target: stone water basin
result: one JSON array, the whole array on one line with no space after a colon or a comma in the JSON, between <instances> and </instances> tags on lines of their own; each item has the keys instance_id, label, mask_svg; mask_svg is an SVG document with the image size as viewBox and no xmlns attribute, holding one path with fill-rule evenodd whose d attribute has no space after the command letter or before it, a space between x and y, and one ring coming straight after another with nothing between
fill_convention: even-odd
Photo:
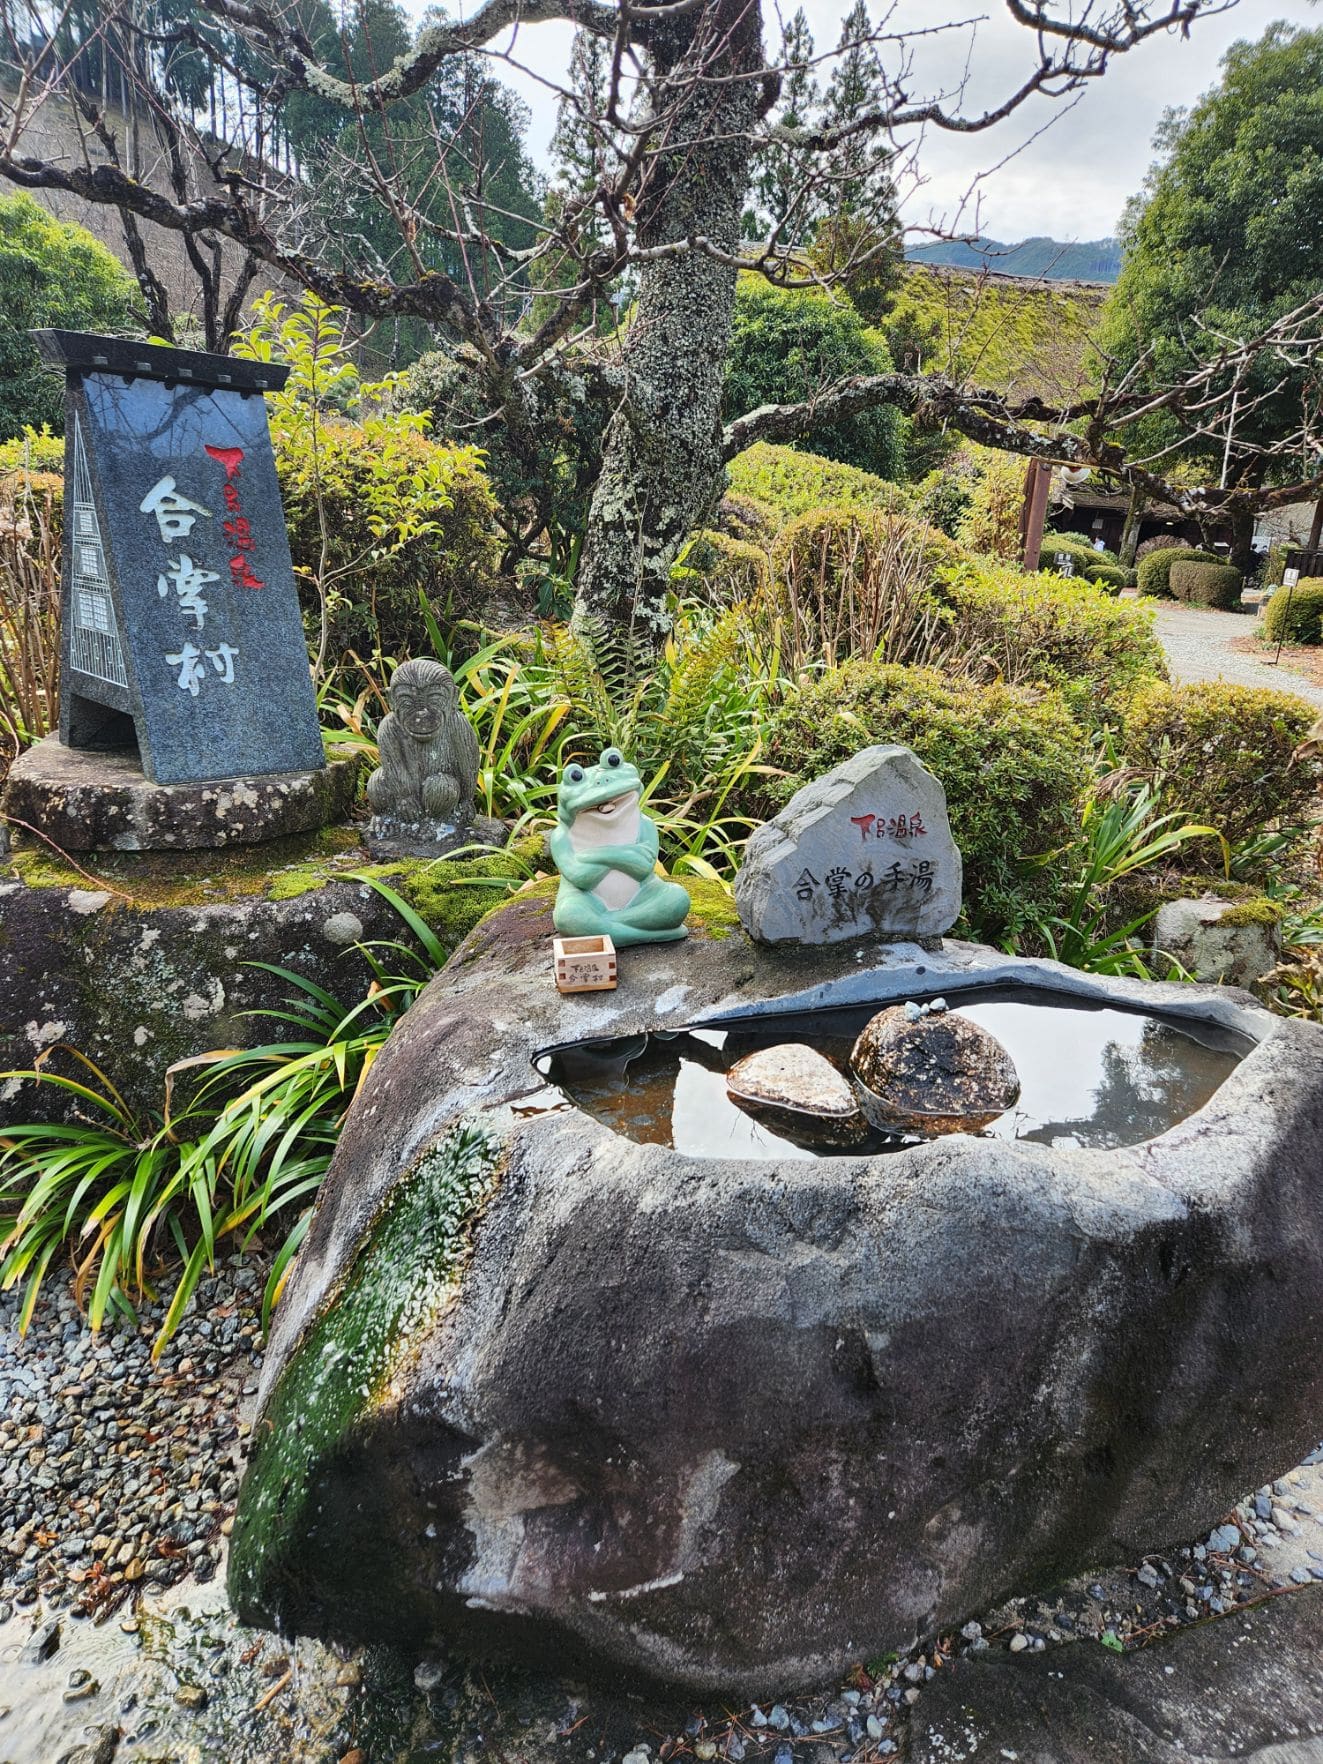
<instances>
[{"instance_id":1,"label":"stone water basin","mask_svg":"<svg viewBox=\"0 0 1323 1764\"><path fill-rule=\"evenodd\" d=\"M1248 1036L1219 1023L1167 1016L1028 987L989 986L950 995L949 1008L995 1036L1013 1059L1022 1086L1018 1102L982 1131L993 1137L1058 1147L1109 1148L1132 1146L1159 1135L1202 1108L1254 1044ZM871 1004L782 1015L584 1042L547 1050L536 1059L537 1068L571 1102L628 1139L672 1147L690 1157L810 1159L842 1153L840 1145L807 1143L805 1134L792 1138L738 1105L728 1093L726 1077L732 1066L758 1049L798 1043L821 1052L842 1074L849 1074L852 1045L874 1012ZM866 1129L853 1150L878 1156L916 1145L920 1136Z\"/></svg>"},{"instance_id":2,"label":"stone water basin","mask_svg":"<svg viewBox=\"0 0 1323 1764\"><path fill-rule=\"evenodd\" d=\"M947 1632L1007 1597L1209 1532L1245 1489L1286 1473L1318 1440L1323 1378L1323 1027L1278 1018L1226 989L1105 980L958 942L785 951L752 946L734 927L624 954L617 992L563 997L553 987L548 902L531 896L484 920L410 1010L358 1093L272 1334L230 1555L230 1593L243 1619L298 1634L492 1653L729 1696L774 1695ZM720 1090L731 1053L830 1011L845 1036L863 1013L938 992L1006 1035L1027 1072L1020 1117L993 1131L815 1157L721 1114L710 1091L675 1112L690 1067ZM597 1044L597 1095L570 1103L535 1062L549 1050ZM633 1047L603 1085L599 1049L612 1041ZM619 1132L599 1112L614 1089L634 1118Z\"/></svg>"}]
</instances>

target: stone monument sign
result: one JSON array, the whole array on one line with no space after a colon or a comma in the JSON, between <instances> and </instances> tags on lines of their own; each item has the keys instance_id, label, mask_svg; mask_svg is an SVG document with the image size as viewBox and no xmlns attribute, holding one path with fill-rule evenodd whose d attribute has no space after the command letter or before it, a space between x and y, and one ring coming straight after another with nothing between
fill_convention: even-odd
<instances>
[{"instance_id":1,"label":"stone monument sign","mask_svg":"<svg viewBox=\"0 0 1323 1764\"><path fill-rule=\"evenodd\" d=\"M763 943L816 945L869 936L908 939L942 935L959 917L962 897L962 860L950 831L944 791L939 781L902 745L870 746L799 791L775 818L759 827L751 837L735 885L735 901L746 932Z\"/></svg>"},{"instance_id":2,"label":"stone monument sign","mask_svg":"<svg viewBox=\"0 0 1323 1764\"><path fill-rule=\"evenodd\" d=\"M284 384L286 368L82 333L45 329L34 334L45 359L67 372L67 399L60 739L70 749L137 750L146 779L160 785L315 771L324 758L263 396Z\"/></svg>"}]
</instances>

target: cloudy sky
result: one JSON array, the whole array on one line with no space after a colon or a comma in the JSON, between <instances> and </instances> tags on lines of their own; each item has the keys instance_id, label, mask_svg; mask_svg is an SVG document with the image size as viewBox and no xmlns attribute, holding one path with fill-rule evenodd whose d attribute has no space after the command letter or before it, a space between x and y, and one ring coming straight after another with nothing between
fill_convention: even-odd
<instances>
[{"instance_id":1,"label":"cloudy sky","mask_svg":"<svg viewBox=\"0 0 1323 1764\"><path fill-rule=\"evenodd\" d=\"M1069 111L1040 99L988 133L972 136L930 135L916 156L924 182L905 193L905 217L916 228L934 224L1011 241L1038 234L1072 242L1111 235L1127 197L1138 189L1152 158L1152 134L1165 108L1188 103L1217 81L1219 60L1232 41L1257 37L1278 18L1323 28L1323 7L1304 0L1240 0L1229 11L1196 24L1188 39L1160 36L1115 62ZM893 14L913 26L982 16L982 23L929 39L917 57L910 89L913 94L951 88L968 63L971 73L966 109L997 100L1013 88L1035 62L1033 38L993 0L962 7L953 0L894 0ZM569 34L566 26L546 25L521 30L513 54L527 72L503 71L531 108L530 147L541 164L555 121L555 99L538 73L554 79L565 67ZM803 0L820 51L835 41L844 7L837 0ZM770 41L776 28L774 0L763 0ZM875 18L884 0L872 0ZM1062 13L1072 0L1059 0Z\"/></svg>"}]
</instances>

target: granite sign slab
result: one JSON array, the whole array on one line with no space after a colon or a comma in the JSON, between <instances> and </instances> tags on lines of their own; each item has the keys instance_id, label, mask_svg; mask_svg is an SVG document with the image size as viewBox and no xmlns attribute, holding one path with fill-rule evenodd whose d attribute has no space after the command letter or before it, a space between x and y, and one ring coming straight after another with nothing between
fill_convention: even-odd
<instances>
[{"instance_id":1,"label":"granite sign slab","mask_svg":"<svg viewBox=\"0 0 1323 1764\"><path fill-rule=\"evenodd\" d=\"M61 741L72 748L125 749L136 743L147 780L167 784L315 771L325 764L263 395L284 383L282 367L85 334L48 330L34 333L44 356L67 373Z\"/></svg>"},{"instance_id":2,"label":"granite sign slab","mask_svg":"<svg viewBox=\"0 0 1323 1764\"><path fill-rule=\"evenodd\" d=\"M962 895L962 861L950 830L943 787L908 748L891 744L871 746L797 792L783 810L751 836L735 885L735 901L746 932L761 942L817 945L868 936L914 938L942 935L959 917Z\"/></svg>"}]
</instances>

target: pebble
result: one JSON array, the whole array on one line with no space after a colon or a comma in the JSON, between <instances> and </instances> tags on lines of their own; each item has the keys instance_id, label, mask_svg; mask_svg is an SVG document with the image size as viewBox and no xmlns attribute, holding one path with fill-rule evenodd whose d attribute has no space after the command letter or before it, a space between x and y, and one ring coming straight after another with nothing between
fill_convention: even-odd
<instances>
[{"instance_id":1,"label":"pebble","mask_svg":"<svg viewBox=\"0 0 1323 1764\"><path fill-rule=\"evenodd\" d=\"M627 1752L622 1760L622 1764L649 1764L649 1749L645 1746L638 1746Z\"/></svg>"},{"instance_id":2,"label":"pebble","mask_svg":"<svg viewBox=\"0 0 1323 1764\"><path fill-rule=\"evenodd\" d=\"M1242 1541L1239 1528L1231 1524L1226 1524L1215 1529L1210 1535L1207 1541L1208 1550L1215 1553L1230 1553L1239 1547Z\"/></svg>"},{"instance_id":3,"label":"pebble","mask_svg":"<svg viewBox=\"0 0 1323 1764\"><path fill-rule=\"evenodd\" d=\"M884 1731L884 1724L876 1714L870 1714L865 1723L867 1734L872 1740L878 1740L882 1738Z\"/></svg>"},{"instance_id":4,"label":"pebble","mask_svg":"<svg viewBox=\"0 0 1323 1764\"><path fill-rule=\"evenodd\" d=\"M776 1703L769 1712L767 1719L768 1723L775 1731L784 1732L790 1725L790 1718L784 1706Z\"/></svg>"},{"instance_id":5,"label":"pebble","mask_svg":"<svg viewBox=\"0 0 1323 1764\"><path fill-rule=\"evenodd\" d=\"M1011 1639L1009 1646L1012 1653L1019 1653L1029 1648L1029 1639L1021 1632L1017 1632Z\"/></svg>"},{"instance_id":6,"label":"pebble","mask_svg":"<svg viewBox=\"0 0 1323 1764\"><path fill-rule=\"evenodd\" d=\"M0 1486L0 1622L10 1619L15 1605L67 1608L72 1616L103 1615L124 1601L140 1582L171 1584L191 1572L204 1581L217 1573L211 1546L237 1495L240 1390L260 1368L257 1304L261 1289L251 1259L234 1258L205 1278L172 1343L154 1365L150 1354L165 1305L143 1304L138 1327L116 1318L94 1337L73 1301L68 1277L48 1275L26 1337L17 1338L18 1292L0 1295ZM219 1344L226 1323L232 1325L227 1346ZM161 1544L186 1553L162 1557Z\"/></svg>"},{"instance_id":7,"label":"pebble","mask_svg":"<svg viewBox=\"0 0 1323 1764\"><path fill-rule=\"evenodd\" d=\"M1136 1575L1137 1580L1142 1584L1150 1588L1157 1588L1160 1583L1160 1577L1155 1569L1146 1562L1141 1566Z\"/></svg>"},{"instance_id":8,"label":"pebble","mask_svg":"<svg viewBox=\"0 0 1323 1764\"><path fill-rule=\"evenodd\" d=\"M438 1688L444 1679L444 1669L439 1662L432 1660L424 1660L416 1666L413 1675L414 1686L422 1693L428 1694Z\"/></svg>"},{"instance_id":9,"label":"pebble","mask_svg":"<svg viewBox=\"0 0 1323 1764\"><path fill-rule=\"evenodd\" d=\"M29 1638L22 1651L22 1658L26 1664L39 1664L51 1658L58 1648L60 1641L60 1625L58 1620L52 1618L40 1626Z\"/></svg>"},{"instance_id":10,"label":"pebble","mask_svg":"<svg viewBox=\"0 0 1323 1764\"><path fill-rule=\"evenodd\" d=\"M195 1712L203 1710L207 1706L208 1694L203 1687L185 1683L177 1688L174 1695L175 1702L182 1707Z\"/></svg>"}]
</instances>

